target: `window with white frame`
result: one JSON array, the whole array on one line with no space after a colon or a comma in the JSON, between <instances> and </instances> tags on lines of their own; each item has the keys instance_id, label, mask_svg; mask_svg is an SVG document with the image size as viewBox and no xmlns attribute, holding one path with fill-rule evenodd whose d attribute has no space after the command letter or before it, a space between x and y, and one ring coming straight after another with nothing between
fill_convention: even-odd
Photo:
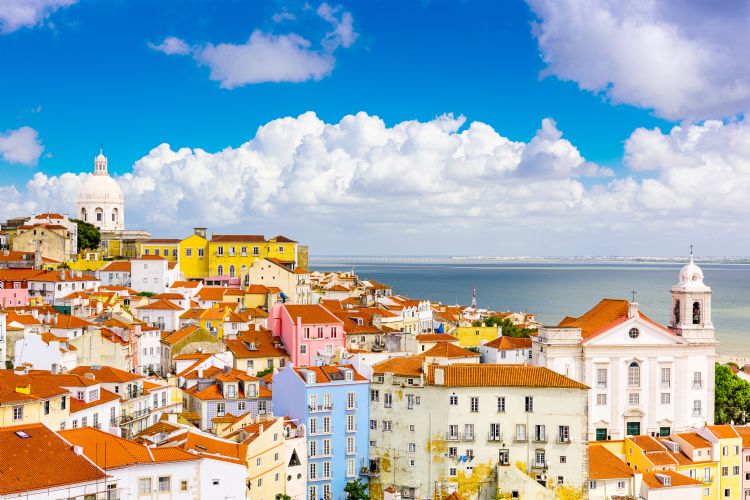
<instances>
[{"instance_id":1,"label":"window with white frame","mask_svg":"<svg viewBox=\"0 0 750 500\"><path fill-rule=\"evenodd\" d=\"M639 393L629 393L628 396L628 404L631 405L638 405L639 403Z\"/></svg>"},{"instance_id":2,"label":"window with white frame","mask_svg":"<svg viewBox=\"0 0 750 500\"><path fill-rule=\"evenodd\" d=\"M671 402L671 394L669 393L661 393L661 404L666 405L670 404Z\"/></svg>"},{"instance_id":3,"label":"window with white frame","mask_svg":"<svg viewBox=\"0 0 750 500\"><path fill-rule=\"evenodd\" d=\"M500 413L504 413L506 410L506 398L503 396L499 396L501 397L497 397L497 412Z\"/></svg>"},{"instance_id":4,"label":"window with white frame","mask_svg":"<svg viewBox=\"0 0 750 500\"><path fill-rule=\"evenodd\" d=\"M607 394L605 393L601 393L596 395L596 399L597 405L606 405L607 403Z\"/></svg>"},{"instance_id":5,"label":"window with white frame","mask_svg":"<svg viewBox=\"0 0 750 500\"><path fill-rule=\"evenodd\" d=\"M630 363L628 367L628 386L633 387L640 387L640 365L635 361Z\"/></svg>"},{"instance_id":6,"label":"window with white frame","mask_svg":"<svg viewBox=\"0 0 750 500\"><path fill-rule=\"evenodd\" d=\"M609 371L605 368L600 368L598 369L597 370L597 387L600 388L606 388L607 386L607 371Z\"/></svg>"},{"instance_id":7,"label":"window with white frame","mask_svg":"<svg viewBox=\"0 0 750 500\"><path fill-rule=\"evenodd\" d=\"M661 383L662 387L667 388L671 387L671 368L669 367L662 367L661 370Z\"/></svg>"},{"instance_id":8,"label":"window with white frame","mask_svg":"<svg viewBox=\"0 0 750 500\"><path fill-rule=\"evenodd\" d=\"M479 398L477 397L471 397L470 400L470 411L475 413L479 411Z\"/></svg>"}]
</instances>

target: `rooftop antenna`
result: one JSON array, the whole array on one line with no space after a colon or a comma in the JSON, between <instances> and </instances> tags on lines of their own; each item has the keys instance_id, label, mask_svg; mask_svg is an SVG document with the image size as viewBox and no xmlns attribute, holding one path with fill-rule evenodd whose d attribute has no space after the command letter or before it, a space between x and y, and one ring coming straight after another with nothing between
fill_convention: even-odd
<instances>
[{"instance_id":1,"label":"rooftop antenna","mask_svg":"<svg viewBox=\"0 0 750 500\"><path fill-rule=\"evenodd\" d=\"M690 244L690 262L693 263L693 251L694 245L692 244Z\"/></svg>"},{"instance_id":2,"label":"rooftop antenna","mask_svg":"<svg viewBox=\"0 0 750 500\"><path fill-rule=\"evenodd\" d=\"M472 299L472 308L477 309L476 290L476 288L473 288Z\"/></svg>"},{"instance_id":3,"label":"rooftop antenna","mask_svg":"<svg viewBox=\"0 0 750 500\"><path fill-rule=\"evenodd\" d=\"M634 290L631 291L632 297L632 302L635 303L636 301L636 295L638 292Z\"/></svg>"}]
</instances>

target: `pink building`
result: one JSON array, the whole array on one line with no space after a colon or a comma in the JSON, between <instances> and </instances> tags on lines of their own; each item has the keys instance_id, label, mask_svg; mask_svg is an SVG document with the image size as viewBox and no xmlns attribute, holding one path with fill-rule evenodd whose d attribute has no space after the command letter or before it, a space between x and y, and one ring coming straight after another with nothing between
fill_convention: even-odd
<instances>
[{"instance_id":1,"label":"pink building","mask_svg":"<svg viewBox=\"0 0 750 500\"><path fill-rule=\"evenodd\" d=\"M735 429L742 438L743 442L742 461L742 498L750 498L750 427L744 426L734 426Z\"/></svg>"},{"instance_id":2,"label":"pink building","mask_svg":"<svg viewBox=\"0 0 750 500\"><path fill-rule=\"evenodd\" d=\"M14 307L19 306L27 306L29 303L28 278L42 272L28 269L5 269L0 271L0 308Z\"/></svg>"},{"instance_id":3,"label":"pink building","mask_svg":"<svg viewBox=\"0 0 750 500\"><path fill-rule=\"evenodd\" d=\"M272 310L270 325L274 335L282 338L294 366L302 366L328 364L337 347L344 348L346 344L343 322L321 305L301 305L275 304Z\"/></svg>"}]
</instances>

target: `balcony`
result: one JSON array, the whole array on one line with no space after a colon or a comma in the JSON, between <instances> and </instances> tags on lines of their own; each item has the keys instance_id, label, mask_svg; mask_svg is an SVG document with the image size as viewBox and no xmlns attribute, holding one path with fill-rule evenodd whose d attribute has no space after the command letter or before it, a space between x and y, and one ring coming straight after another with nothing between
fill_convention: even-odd
<instances>
[{"instance_id":1,"label":"balcony","mask_svg":"<svg viewBox=\"0 0 750 500\"><path fill-rule=\"evenodd\" d=\"M368 477L375 478L380 476L380 470L376 468L374 469L365 466L360 468L360 475L363 476Z\"/></svg>"},{"instance_id":2,"label":"balcony","mask_svg":"<svg viewBox=\"0 0 750 500\"><path fill-rule=\"evenodd\" d=\"M524 435L518 435L518 434L514 436L513 441L516 442L527 442L528 440L528 436Z\"/></svg>"},{"instance_id":3,"label":"balcony","mask_svg":"<svg viewBox=\"0 0 750 500\"><path fill-rule=\"evenodd\" d=\"M571 440L569 436L558 436L556 440L557 443L562 444L567 444L571 443Z\"/></svg>"},{"instance_id":4,"label":"balcony","mask_svg":"<svg viewBox=\"0 0 750 500\"><path fill-rule=\"evenodd\" d=\"M465 433L461 436L461 440L465 442L474 442L475 440L475 435L472 431L471 433Z\"/></svg>"},{"instance_id":5,"label":"balcony","mask_svg":"<svg viewBox=\"0 0 750 500\"><path fill-rule=\"evenodd\" d=\"M703 387L703 382L701 381L693 381L692 388L695 389L702 389Z\"/></svg>"},{"instance_id":6,"label":"balcony","mask_svg":"<svg viewBox=\"0 0 750 500\"><path fill-rule=\"evenodd\" d=\"M308 409L309 413L311 413L328 412L333 411L333 404L331 403L332 404L322 405L308 405Z\"/></svg>"},{"instance_id":7,"label":"balcony","mask_svg":"<svg viewBox=\"0 0 750 500\"><path fill-rule=\"evenodd\" d=\"M540 462L535 460L532 464L532 469L541 470L547 470L549 466L549 462Z\"/></svg>"},{"instance_id":8,"label":"balcony","mask_svg":"<svg viewBox=\"0 0 750 500\"><path fill-rule=\"evenodd\" d=\"M537 434L539 435L534 435L532 441L535 443L545 443L548 441L547 436L546 434Z\"/></svg>"},{"instance_id":9,"label":"balcony","mask_svg":"<svg viewBox=\"0 0 750 500\"><path fill-rule=\"evenodd\" d=\"M459 433L450 433L450 432L445 434L445 440L448 441L460 441L461 439L461 434Z\"/></svg>"},{"instance_id":10,"label":"balcony","mask_svg":"<svg viewBox=\"0 0 750 500\"><path fill-rule=\"evenodd\" d=\"M492 442L499 442L503 440L502 433L489 433L487 439L487 441Z\"/></svg>"}]
</instances>

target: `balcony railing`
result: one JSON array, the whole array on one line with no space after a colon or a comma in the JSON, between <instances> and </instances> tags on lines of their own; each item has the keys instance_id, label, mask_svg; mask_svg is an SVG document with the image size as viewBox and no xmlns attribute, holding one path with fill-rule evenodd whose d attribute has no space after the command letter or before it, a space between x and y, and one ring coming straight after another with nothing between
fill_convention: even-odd
<instances>
[{"instance_id":1,"label":"balcony railing","mask_svg":"<svg viewBox=\"0 0 750 500\"><path fill-rule=\"evenodd\" d=\"M703 387L703 382L701 381L693 381L692 387L694 388L692 389L702 389Z\"/></svg>"},{"instance_id":2,"label":"balcony railing","mask_svg":"<svg viewBox=\"0 0 750 500\"><path fill-rule=\"evenodd\" d=\"M487 440L490 442L499 442L503 440L502 437L502 433L489 433L488 436Z\"/></svg>"},{"instance_id":3,"label":"balcony railing","mask_svg":"<svg viewBox=\"0 0 750 500\"><path fill-rule=\"evenodd\" d=\"M558 436L556 442L562 444L572 443L571 442L571 440L569 436Z\"/></svg>"},{"instance_id":4,"label":"balcony railing","mask_svg":"<svg viewBox=\"0 0 750 500\"><path fill-rule=\"evenodd\" d=\"M532 441L536 443L545 443L548 441L547 436L546 434L540 434L532 436L534 437Z\"/></svg>"},{"instance_id":5,"label":"balcony railing","mask_svg":"<svg viewBox=\"0 0 750 500\"><path fill-rule=\"evenodd\" d=\"M372 469L368 467L361 467L360 471L360 475L368 477L379 477L380 475L380 470L378 469Z\"/></svg>"},{"instance_id":6,"label":"balcony railing","mask_svg":"<svg viewBox=\"0 0 750 500\"><path fill-rule=\"evenodd\" d=\"M474 442L475 440L475 435L472 431L471 433L465 433L461 436L461 440L467 442Z\"/></svg>"},{"instance_id":7,"label":"balcony railing","mask_svg":"<svg viewBox=\"0 0 750 500\"><path fill-rule=\"evenodd\" d=\"M333 405L332 403L330 404L312 405L308 405L308 409L310 413L324 412L328 412L333 411Z\"/></svg>"},{"instance_id":8,"label":"balcony railing","mask_svg":"<svg viewBox=\"0 0 750 500\"><path fill-rule=\"evenodd\" d=\"M461 439L461 434L459 433L452 433L448 432L450 433L446 433L445 438L446 441L460 441Z\"/></svg>"},{"instance_id":9,"label":"balcony railing","mask_svg":"<svg viewBox=\"0 0 750 500\"><path fill-rule=\"evenodd\" d=\"M518 435L518 434L514 436L513 441L516 442L527 442L528 440L528 436L526 435Z\"/></svg>"}]
</instances>

